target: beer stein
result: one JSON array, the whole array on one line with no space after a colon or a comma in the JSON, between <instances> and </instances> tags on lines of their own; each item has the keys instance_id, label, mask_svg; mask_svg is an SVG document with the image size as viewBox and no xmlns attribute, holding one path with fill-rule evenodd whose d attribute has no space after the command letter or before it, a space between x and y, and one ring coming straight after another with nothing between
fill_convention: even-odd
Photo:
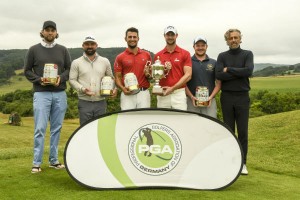
<instances>
[{"instance_id":1,"label":"beer stein","mask_svg":"<svg viewBox=\"0 0 300 200\"><path fill-rule=\"evenodd\" d=\"M207 107L209 104L209 91L207 87L203 86L199 86L196 88L196 92L195 95L196 99L197 99L195 103L196 103L196 106L201 107Z\"/></svg>"},{"instance_id":2,"label":"beer stein","mask_svg":"<svg viewBox=\"0 0 300 200\"><path fill-rule=\"evenodd\" d=\"M135 74L133 73L127 73L126 75L125 73L124 79L124 83L126 88L128 88L131 93L132 94L136 94L140 92L140 91L137 78Z\"/></svg>"},{"instance_id":3,"label":"beer stein","mask_svg":"<svg viewBox=\"0 0 300 200\"><path fill-rule=\"evenodd\" d=\"M58 69L57 65L55 64L46 64L44 65L43 78L43 83L47 85L55 85L57 81Z\"/></svg>"},{"instance_id":4,"label":"beer stein","mask_svg":"<svg viewBox=\"0 0 300 200\"><path fill-rule=\"evenodd\" d=\"M104 76L101 81L100 90L100 95L103 96L111 96L113 95L113 91L115 87L115 83L113 78L109 76Z\"/></svg>"}]
</instances>

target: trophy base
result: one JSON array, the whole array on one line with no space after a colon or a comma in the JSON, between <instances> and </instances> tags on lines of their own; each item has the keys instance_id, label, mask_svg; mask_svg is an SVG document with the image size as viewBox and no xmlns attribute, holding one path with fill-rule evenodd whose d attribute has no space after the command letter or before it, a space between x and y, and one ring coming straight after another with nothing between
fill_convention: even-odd
<instances>
[{"instance_id":1,"label":"trophy base","mask_svg":"<svg viewBox=\"0 0 300 200\"><path fill-rule=\"evenodd\" d=\"M103 96L111 96L113 92L112 90L100 90L100 95Z\"/></svg>"},{"instance_id":2,"label":"trophy base","mask_svg":"<svg viewBox=\"0 0 300 200\"><path fill-rule=\"evenodd\" d=\"M163 88L159 87L153 87L152 92L152 94L161 95L163 94Z\"/></svg>"},{"instance_id":3,"label":"trophy base","mask_svg":"<svg viewBox=\"0 0 300 200\"><path fill-rule=\"evenodd\" d=\"M140 92L140 90L138 86L139 85L132 85L134 86L129 86L129 91L130 91L132 95L136 94Z\"/></svg>"},{"instance_id":4,"label":"trophy base","mask_svg":"<svg viewBox=\"0 0 300 200\"><path fill-rule=\"evenodd\" d=\"M209 105L209 101L196 101L196 106L199 107L207 107Z\"/></svg>"},{"instance_id":5,"label":"trophy base","mask_svg":"<svg viewBox=\"0 0 300 200\"><path fill-rule=\"evenodd\" d=\"M43 84L44 83L46 85L55 85L57 81L57 78L44 78Z\"/></svg>"}]
</instances>

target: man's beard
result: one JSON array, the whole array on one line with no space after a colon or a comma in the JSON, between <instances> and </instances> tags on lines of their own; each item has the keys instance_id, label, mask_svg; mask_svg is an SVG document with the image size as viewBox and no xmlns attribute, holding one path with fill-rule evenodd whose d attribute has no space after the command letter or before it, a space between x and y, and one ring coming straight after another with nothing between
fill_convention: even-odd
<instances>
[{"instance_id":1,"label":"man's beard","mask_svg":"<svg viewBox=\"0 0 300 200\"><path fill-rule=\"evenodd\" d=\"M49 43L53 43L55 39L55 37L50 37L50 40L48 37L44 37L45 42Z\"/></svg>"},{"instance_id":2,"label":"man's beard","mask_svg":"<svg viewBox=\"0 0 300 200\"><path fill-rule=\"evenodd\" d=\"M174 45L176 42L176 40L168 40L165 42L169 45Z\"/></svg>"},{"instance_id":3,"label":"man's beard","mask_svg":"<svg viewBox=\"0 0 300 200\"><path fill-rule=\"evenodd\" d=\"M90 49L87 49L84 51L86 55L91 56L95 54L96 50L92 49L88 48Z\"/></svg>"},{"instance_id":4,"label":"man's beard","mask_svg":"<svg viewBox=\"0 0 300 200\"><path fill-rule=\"evenodd\" d=\"M129 45L127 46L131 49L133 49L137 47L137 43L136 45Z\"/></svg>"}]
</instances>

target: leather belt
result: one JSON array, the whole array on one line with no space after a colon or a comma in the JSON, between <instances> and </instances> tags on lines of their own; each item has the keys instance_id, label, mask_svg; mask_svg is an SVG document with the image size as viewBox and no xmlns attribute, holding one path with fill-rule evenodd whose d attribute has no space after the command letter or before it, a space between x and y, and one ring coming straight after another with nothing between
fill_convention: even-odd
<instances>
[{"instance_id":1,"label":"leather belt","mask_svg":"<svg viewBox=\"0 0 300 200\"><path fill-rule=\"evenodd\" d=\"M141 87L140 88L139 87L140 91L144 91L149 89L145 87Z\"/></svg>"}]
</instances>

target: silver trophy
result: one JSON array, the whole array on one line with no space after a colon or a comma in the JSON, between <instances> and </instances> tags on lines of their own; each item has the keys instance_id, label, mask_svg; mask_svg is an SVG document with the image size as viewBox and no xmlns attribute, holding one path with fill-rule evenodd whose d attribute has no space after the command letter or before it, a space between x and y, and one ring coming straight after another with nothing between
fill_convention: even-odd
<instances>
[{"instance_id":1,"label":"silver trophy","mask_svg":"<svg viewBox=\"0 0 300 200\"><path fill-rule=\"evenodd\" d=\"M150 65L151 63L149 60L146 64L146 68L150 71L151 69L151 76L154 80L155 82L152 91L153 94L157 94L159 95L163 94L163 88L159 85L160 79L165 78L168 74L171 68L171 64L170 62L166 62L164 66L159 59L159 57L157 57L157 59L153 65Z\"/></svg>"}]
</instances>

